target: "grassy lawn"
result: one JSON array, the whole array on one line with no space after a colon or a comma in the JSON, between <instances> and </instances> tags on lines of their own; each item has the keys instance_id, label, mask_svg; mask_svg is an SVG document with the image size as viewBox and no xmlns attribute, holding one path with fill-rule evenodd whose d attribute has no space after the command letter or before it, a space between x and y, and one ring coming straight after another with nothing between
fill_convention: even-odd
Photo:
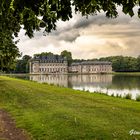
<instances>
[{"instance_id":1,"label":"grassy lawn","mask_svg":"<svg viewBox=\"0 0 140 140\"><path fill-rule=\"evenodd\" d=\"M33 82L0 76L0 107L8 111L13 117L16 121L17 126L23 128L30 134L31 134L33 139L38 140L113 140L111 139L120 140L131 140L136 138L140 140L140 135L136 135L130 136L129 131L133 129L140 132L140 103L135 101L111 97L104 95L96 94L92 94L80 91L76 91L71 89L58 87L45 84L41 84Z\"/></svg>"}]
</instances>

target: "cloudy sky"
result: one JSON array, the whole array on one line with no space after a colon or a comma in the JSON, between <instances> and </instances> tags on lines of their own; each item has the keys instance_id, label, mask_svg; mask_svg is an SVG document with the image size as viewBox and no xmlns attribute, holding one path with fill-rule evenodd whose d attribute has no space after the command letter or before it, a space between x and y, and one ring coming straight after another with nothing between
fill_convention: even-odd
<instances>
[{"instance_id":1,"label":"cloudy sky","mask_svg":"<svg viewBox=\"0 0 140 140\"><path fill-rule=\"evenodd\" d=\"M35 37L33 39L29 39L28 37L23 34L26 33L22 30L19 35L20 41L18 44L19 49L23 54L23 55L27 54L32 56L32 55L36 53L47 52L52 52L56 54L60 54L61 51L66 50L71 51L73 56L73 58L87 59L94 58L98 58L102 57L120 55L129 56L133 56L137 57L140 53L140 18L139 20L137 16L135 16L131 18L129 16L122 14L124 13L119 12L119 17L115 19L107 19L103 13L101 13L95 16L89 16L87 20L85 17L81 17L78 13L77 15L74 14L72 19L69 21L65 22L59 21L57 24L57 30L52 32L51 34L45 36L44 37L42 32L39 32L35 33ZM118 10L121 11L120 7Z\"/></svg>"}]
</instances>

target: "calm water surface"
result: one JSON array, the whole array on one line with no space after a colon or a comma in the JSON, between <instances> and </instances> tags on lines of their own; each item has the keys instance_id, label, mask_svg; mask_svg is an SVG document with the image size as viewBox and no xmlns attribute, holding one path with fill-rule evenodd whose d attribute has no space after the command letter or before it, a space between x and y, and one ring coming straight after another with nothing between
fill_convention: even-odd
<instances>
[{"instance_id":1,"label":"calm water surface","mask_svg":"<svg viewBox=\"0 0 140 140\"><path fill-rule=\"evenodd\" d=\"M140 76L134 75L112 75L106 74L102 75L98 74L93 74L95 75L34 75L28 76L16 75L15 77L32 80L32 81L36 81L41 83L45 83L52 84L60 86L67 87L77 90L83 90L92 92L96 92L107 93L108 95L112 95L113 94L115 96L119 95L124 96L127 94L132 94L132 99L135 99L137 95L140 95Z\"/></svg>"}]
</instances>

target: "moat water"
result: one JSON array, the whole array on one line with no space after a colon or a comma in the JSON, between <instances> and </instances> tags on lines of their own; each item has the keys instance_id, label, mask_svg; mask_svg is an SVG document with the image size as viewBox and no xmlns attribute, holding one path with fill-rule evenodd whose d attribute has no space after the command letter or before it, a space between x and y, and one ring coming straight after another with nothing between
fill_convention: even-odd
<instances>
[{"instance_id":1,"label":"moat water","mask_svg":"<svg viewBox=\"0 0 140 140\"><path fill-rule=\"evenodd\" d=\"M74 74L72 75L29 75L14 75L14 77L22 78L23 79L27 79L32 81L36 81L40 83L44 83L53 84L59 86L61 86L71 88L77 90L82 90L91 92L99 92L104 93L109 95L120 96L120 95L123 97L127 95L127 94L131 94L132 95L132 99L136 99L136 95L140 95L140 75L118 75L106 74L80 75Z\"/></svg>"}]
</instances>

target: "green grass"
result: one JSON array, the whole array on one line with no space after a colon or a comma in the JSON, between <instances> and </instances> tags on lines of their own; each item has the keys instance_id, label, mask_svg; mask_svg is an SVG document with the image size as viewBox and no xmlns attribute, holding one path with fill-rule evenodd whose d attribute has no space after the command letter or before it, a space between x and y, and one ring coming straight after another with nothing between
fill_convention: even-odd
<instances>
[{"instance_id":1,"label":"green grass","mask_svg":"<svg viewBox=\"0 0 140 140\"><path fill-rule=\"evenodd\" d=\"M0 77L0 108L6 109L13 117L16 121L17 126L23 128L31 135L33 139L38 140L110 140L114 139L119 140L140 139L140 135L129 136L129 130L133 129L140 132L140 103L135 101L112 97L95 93L93 94L86 92L80 91L76 91L71 89L53 86L45 84L39 84L39 83L22 80L1 76Z\"/></svg>"},{"instance_id":2,"label":"green grass","mask_svg":"<svg viewBox=\"0 0 140 140\"><path fill-rule=\"evenodd\" d=\"M136 75L140 76L140 72L112 72L112 74L117 75Z\"/></svg>"}]
</instances>

